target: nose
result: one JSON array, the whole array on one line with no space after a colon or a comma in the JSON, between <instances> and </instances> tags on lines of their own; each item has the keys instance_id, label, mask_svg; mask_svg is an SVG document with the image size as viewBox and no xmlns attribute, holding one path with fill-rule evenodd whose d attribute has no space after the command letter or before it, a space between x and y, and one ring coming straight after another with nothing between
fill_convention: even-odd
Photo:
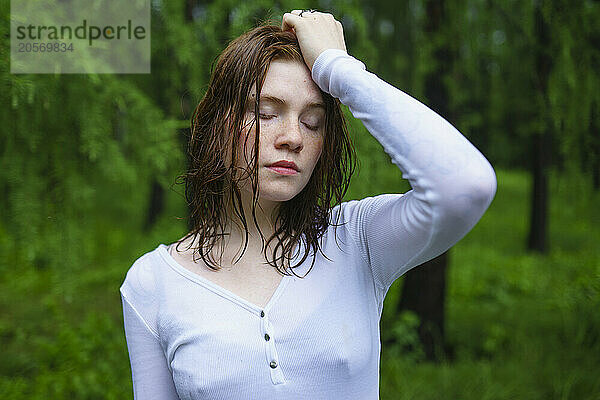
<instances>
[{"instance_id":1,"label":"nose","mask_svg":"<svg viewBox=\"0 0 600 400\"><path fill-rule=\"evenodd\" d=\"M285 120L282 124L281 128L278 133L275 143L276 148L281 148L287 146L291 150L295 152L301 151L303 147L303 138L301 130L300 123L299 119L291 117Z\"/></svg>"}]
</instances>

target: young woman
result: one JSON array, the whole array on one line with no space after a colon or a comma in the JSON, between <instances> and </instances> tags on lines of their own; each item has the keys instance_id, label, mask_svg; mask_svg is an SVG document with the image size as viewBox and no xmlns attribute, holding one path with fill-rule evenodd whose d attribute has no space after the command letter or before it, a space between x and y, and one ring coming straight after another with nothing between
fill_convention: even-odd
<instances>
[{"instance_id":1,"label":"young woman","mask_svg":"<svg viewBox=\"0 0 600 400\"><path fill-rule=\"evenodd\" d=\"M194 114L189 149L192 164L184 176L193 229L179 241L169 246L161 244L135 261L121 288L126 336L131 361L134 391L136 399L377 399L379 394L380 319L384 298L391 284L406 271L444 252L462 238L479 220L496 194L495 172L484 156L444 119L424 105L367 71L364 64L346 52L342 27L329 13L295 10L284 15L281 28L265 24L235 39L222 53L214 69L207 92ZM342 203L355 162L339 102L348 106L353 115L361 120L410 182L413 189L403 194L385 194Z\"/></svg>"}]
</instances>

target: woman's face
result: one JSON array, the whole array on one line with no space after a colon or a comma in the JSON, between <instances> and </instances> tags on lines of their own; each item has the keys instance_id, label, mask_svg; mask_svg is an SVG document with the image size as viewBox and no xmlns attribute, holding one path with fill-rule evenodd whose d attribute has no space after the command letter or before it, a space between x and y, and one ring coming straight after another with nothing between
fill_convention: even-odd
<instances>
[{"instance_id":1,"label":"woman's face","mask_svg":"<svg viewBox=\"0 0 600 400\"><path fill-rule=\"evenodd\" d=\"M269 66L261 92L259 111L260 134L258 168L259 195L261 200L280 202L287 201L295 197L307 184L322 152L325 120L325 108L319 89L312 79L310 72L305 64L294 61L282 60L273 60ZM255 124L249 129L254 118L254 106L255 92L253 88L245 114L245 127L239 140L238 155L238 166L247 167L246 159L251 161L256 131ZM270 166L282 160L295 163L297 170ZM247 180L241 183L243 189L252 192L251 183Z\"/></svg>"}]
</instances>

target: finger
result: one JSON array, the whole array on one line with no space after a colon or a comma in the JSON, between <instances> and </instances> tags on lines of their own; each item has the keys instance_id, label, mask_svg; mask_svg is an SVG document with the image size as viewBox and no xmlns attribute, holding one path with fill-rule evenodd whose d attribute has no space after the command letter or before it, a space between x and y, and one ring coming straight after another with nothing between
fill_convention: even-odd
<instances>
[{"instance_id":1,"label":"finger","mask_svg":"<svg viewBox=\"0 0 600 400\"><path fill-rule=\"evenodd\" d=\"M298 23L298 22L302 20L302 17L300 17L294 14L289 13L285 13L283 16L282 23L282 30L285 31L295 29Z\"/></svg>"}]
</instances>

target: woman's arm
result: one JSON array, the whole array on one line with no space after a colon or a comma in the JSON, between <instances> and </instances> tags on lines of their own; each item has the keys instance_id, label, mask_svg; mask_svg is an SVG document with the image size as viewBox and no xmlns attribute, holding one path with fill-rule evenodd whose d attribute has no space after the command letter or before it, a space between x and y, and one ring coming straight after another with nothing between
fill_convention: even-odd
<instances>
[{"instance_id":1,"label":"woman's arm","mask_svg":"<svg viewBox=\"0 0 600 400\"><path fill-rule=\"evenodd\" d=\"M131 365L134 395L135 400L147 400L151 399L162 400L179 400L171 374L157 336L147 325L139 314L123 295L122 296L125 332Z\"/></svg>"},{"instance_id":2,"label":"woman's arm","mask_svg":"<svg viewBox=\"0 0 600 400\"><path fill-rule=\"evenodd\" d=\"M405 194L387 194L346 203L343 219L371 269L378 288L385 293L394 280L411 268L437 256L456 243L476 224L490 204L496 192L496 180L493 168L481 153L447 121L423 104L367 71L363 63L351 56L338 46L321 51L312 66L312 77L322 90L341 100L382 145L387 153L409 181L413 189ZM307 18L286 14L297 35L307 31L328 31L318 25L332 25L328 17ZM305 46L311 46L312 41L304 40Z\"/></svg>"},{"instance_id":3,"label":"woman's arm","mask_svg":"<svg viewBox=\"0 0 600 400\"><path fill-rule=\"evenodd\" d=\"M313 68L313 78L320 86L349 107L353 115L361 120L372 135L383 145L384 149L409 181L413 189L404 195L387 195L366 199L360 204L353 204L355 216L350 219L360 222L354 233L369 258L379 284L387 286L409 269L439 255L457 242L476 224L490 204L496 192L496 180L493 168L481 153L447 121L423 104L367 71L363 63L339 50L331 49L320 54Z\"/></svg>"}]
</instances>

